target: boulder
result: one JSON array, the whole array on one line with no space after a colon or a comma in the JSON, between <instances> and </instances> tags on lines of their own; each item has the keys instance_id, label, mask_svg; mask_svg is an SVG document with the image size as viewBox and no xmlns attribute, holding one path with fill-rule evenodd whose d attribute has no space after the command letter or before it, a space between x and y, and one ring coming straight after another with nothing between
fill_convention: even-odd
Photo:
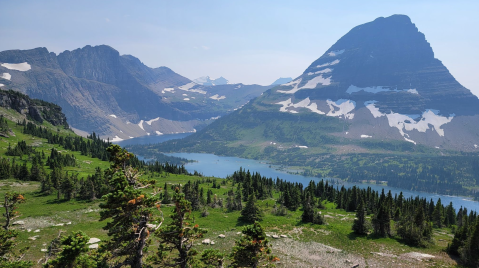
<instances>
[{"instance_id":1,"label":"boulder","mask_svg":"<svg viewBox=\"0 0 479 268\"><path fill-rule=\"evenodd\" d=\"M281 238L277 235L272 235L272 238L277 239Z\"/></svg>"},{"instance_id":2,"label":"boulder","mask_svg":"<svg viewBox=\"0 0 479 268\"><path fill-rule=\"evenodd\" d=\"M99 245L97 244L93 244L89 245L89 248L92 249L98 249L99 247Z\"/></svg>"},{"instance_id":3,"label":"boulder","mask_svg":"<svg viewBox=\"0 0 479 268\"><path fill-rule=\"evenodd\" d=\"M288 238L288 236L286 235L280 235L281 238Z\"/></svg>"},{"instance_id":4,"label":"boulder","mask_svg":"<svg viewBox=\"0 0 479 268\"><path fill-rule=\"evenodd\" d=\"M218 235L219 238L225 238L225 235L223 234Z\"/></svg>"},{"instance_id":5,"label":"boulder","mask_svg":"<svg viewBox=\"0 0 479 268\"><path fill-rule=\"evenodd\" d=\"M211 242L211 240L209 239L204 239L202 242L202 244L210 244Z\"/></svg>"},{"instance_id":6,"label":"boulder","mask_svg":"<svg viewBox=\"0 0 479 268\"><path fill-rule=\"evenodd\" d=\"M23 225L26 223L23 221L16 221L11 224L13 225Z\"/></svg>"},{"instance_id":7,"label":"boulder","mask_svg":"<svg viewBox=\"0 0 479 268\"><path fill-rule=\"evenodd\" d=\"M90 238L90 239L87 244L95 244L101 241L100 239L96 238Z\"/></svg>"}]
</instances>

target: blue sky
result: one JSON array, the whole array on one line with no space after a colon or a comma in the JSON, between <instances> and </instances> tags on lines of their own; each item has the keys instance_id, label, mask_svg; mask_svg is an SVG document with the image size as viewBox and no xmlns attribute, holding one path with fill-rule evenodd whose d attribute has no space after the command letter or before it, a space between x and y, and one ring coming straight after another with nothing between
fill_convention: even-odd
<instances>
[{"instance_id":1,"label":"blue sky","mask_svg":"<svg viewBox=\"0 0 479 268\"><path fill-rule=\"evenodd\" d=\"M431 44L437 58L442 61L460 83L479 96L479 1L317 1L250 1L218 0L188 1L178 0L170 1L16 1L0 0L0 50L46 47L56 53L89 45L108 44L122 53L134 55L150 67L166 66L178 73L191 79L206 75L215 78L223 76L233 82L269 84L280 77L295 77L301 74L308 66L354 26L394 14L407 14Z\"/></svg>"}]
</instances>

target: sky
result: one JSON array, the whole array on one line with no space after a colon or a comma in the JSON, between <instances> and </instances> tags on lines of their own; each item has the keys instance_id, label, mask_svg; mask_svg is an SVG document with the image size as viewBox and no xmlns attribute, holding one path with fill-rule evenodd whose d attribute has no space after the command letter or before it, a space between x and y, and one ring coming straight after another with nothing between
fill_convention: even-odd
<instances>
[{"instance_id":1,"label":"sky","mask_svg":"<svg viewBox=\"0 0 479 268\"><path fill-rule=\"evenodd\" d=\"M441 60L459 82L479 97L479 90L479 1L406 0L398 1L317 1L281 1L218 0L186 1L182 0L130 1L119 0L113 1L101 0L68 1L0 0L0 51L14 49L27 49L43 47L58 54L65 50L71 50L89 45L109 45L123 54L129 54L138 58L149 67L165 66L190 79L208 75L213 79L222 76L234 83L269 85L279 77L298 77L313 61L318 58L342 36L355 26L371 21L378 17L385 17L395 14L407 14L431 44L437 58Z\"/></svg>"}]
</instances>

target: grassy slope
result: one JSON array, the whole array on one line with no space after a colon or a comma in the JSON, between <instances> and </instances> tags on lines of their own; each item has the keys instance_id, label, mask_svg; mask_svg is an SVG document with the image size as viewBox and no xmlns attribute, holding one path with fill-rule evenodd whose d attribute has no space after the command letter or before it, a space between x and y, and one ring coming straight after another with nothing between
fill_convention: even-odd
<instances>
[{"instance_id":1,"label":"grassy slope","mask_svg":"<svg viewBox=\"0 0 479 268\"><path fill-rule=\"evenodd\" d=\"M444 229L435 231L436 246L426 249L410 248L403 245L393 238L357 237L351 234L351 226L354 215L334 208L334 204L327 204L327 209L322 211L323 215L329 215L326 219L329 225L319 226L300 223L301 211L289 212L288 216L274 216L270 212L274 204L274 199L258 201L265 214L263 224L268 234L285 234L290 237L272 241L274 253L282 259L279 267L308 267L320 265L327 267L350 267L349 261L369 265L369 267L395 267L398 263L404 266L452 266L456 263L441 251L452 238L449 230ZM82 230L92 237L97 237L103 240L107 239L106 233L102 228L106 223L99 222L98 201L87 202L74 200L70 201L57 200L55 195L44 196L37 193L39 182L21 182L13 180L1 181L0 195L13 190L25 193L27 203L20 205L19 210L23 215L18 220L24 220L26 225L16 227L21 231L18 240L21 246L30 246L26 259L37 261L45 255L40 250L47 247L48 243L62 231L68 232L76 230ZM210 216L202 218L199 212L193 212L195 222L210 230L206 237L214 240L217 244L209 246L197 245L199 250L212 247L229 253L243 224L238 222L239 212L228 212L220 208L215 209L209 208ZM44 140L21 134L20 128L10 124L16 136L6 139L1 137L0 155L4 156L8 143L14 144L19 140L26 140L28 144L35 144L38 150L49 150L52 146ZM79 166L67 170L75 170L82 176L93 173L95 167L107 168L108 163L82 156L78 153L74 153L78 160ZM157 180L159 186L165 183L177 184L201 178L192 176L165 174L144 174ZM398 256L411 251L433 254L437 257L432 260L420 262L411 258L378 256L369 252L381 252ZM228 182L219 189L211 189L220 199L232 185ZM169 221L168 216L171 212L171 207L163 206L166 218L166 225ZM212 184L203 183L199 187L210 188ZM324 244L344 251L339 252L324 246ZM226 239L219 239L218 234L226 234ZM40 236L35 240L28 240L35 235ZM59 130L67 135L71 133L64 130ZM53 226L63 222L64 226ZM33 232L39 228L38 234ZM71 222L70 226L65 224Z\"/></svg>"}]
</instances>

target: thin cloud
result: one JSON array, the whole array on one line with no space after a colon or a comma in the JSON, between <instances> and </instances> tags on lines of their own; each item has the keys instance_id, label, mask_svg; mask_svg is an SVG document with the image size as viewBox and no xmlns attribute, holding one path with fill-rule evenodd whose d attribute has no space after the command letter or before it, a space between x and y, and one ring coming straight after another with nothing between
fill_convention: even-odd
<instances>
[{"instance_id":1,"label":"thin cloud","mask_svg":"<svg viewBox=\"0 0 479 268\"><path fill-rule=\"evenodd\" d=\"M111 22L109 18L105 18L105 20L108 24L109 23Z\"/></svg>"}]
</instances>

